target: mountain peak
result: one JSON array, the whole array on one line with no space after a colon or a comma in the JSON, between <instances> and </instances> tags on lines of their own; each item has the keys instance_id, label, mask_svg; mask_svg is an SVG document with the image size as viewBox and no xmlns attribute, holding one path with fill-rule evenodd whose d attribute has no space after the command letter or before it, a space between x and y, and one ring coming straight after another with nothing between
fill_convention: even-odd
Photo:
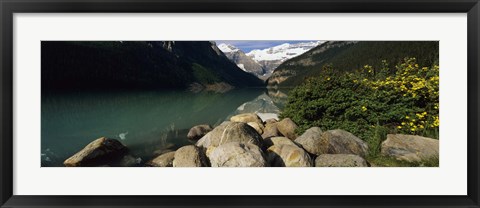
<instances>
[{"instance_id":1,"label":"mountain peak","mask_svg":"<svg viewBox=\"0 0 480 208\"><path fill-rule=\"evenodd\" d=\"M314 47L318 46L320 44L324 41L309 41L311 42L289 43L283 43L283 44L264 49L259 49L253 50L246 54L251 57L258 62L265 61L284 61L286 60L302 54Z\"/></svg>"},{"instance_id":2,"label":"mountain peak","mask_svg":"<svg viewBox=\"0 0 480 208\"><path fill-rule=\"evenodd\" d=\"M225 55L228 59L234 63L241 69L246 72L250 73L258 77L260 77L264 74L264 70L260 64L259 64L250 57L246 55L243 51L236 47L232 45L224 43L222 43L217 46Z\"/></svg>"},{"instance_id":3,"label":"mountain peak","mask_svg":"<svg viewBox=\"0 0 480 208\"><path fill-rule=\"evenodd\" d=\"M275 46L269 49L277 50L286 49L287 49L292 45L289 43L283 43L283 44Z\"/></svg>"},{"instance_id":4,"label":"mountain peak","mask_svg":"<svg viewBox=\"0 0 480 208\"><path fill-rule=\"evenodd\" d=\"M236 63L238 67L247 72L251 73L255 75L261 79L267 79L271 74L275 68L285 61L292 58L302 54L319 45L325 41L307 41L305 42L290 43L286 42L269 48L261 49L255 49L246 54L240 49L232 45L226 43L222 43L217 46L232 62Z\"/></svg>"},{"instance_id":5,"label":"mountain peak","mask_svg":"<svg viewBox=\"0 0 480 208\"><path fill-rule=\"evenodd\" d=\"M224 43L222 43L217 46L222 52L227 53L235 52L239 50L238 48L232 45Z\"/></svg>"}]
</instances>

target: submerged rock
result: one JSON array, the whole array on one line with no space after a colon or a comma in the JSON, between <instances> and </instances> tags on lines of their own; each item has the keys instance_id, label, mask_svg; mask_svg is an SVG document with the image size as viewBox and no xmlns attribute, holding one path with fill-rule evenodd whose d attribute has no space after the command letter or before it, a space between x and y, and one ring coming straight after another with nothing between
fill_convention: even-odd
<instances>
[{"instance_id":1,"label":"submerged rock","mask_svg":"<svg viewBox=\"0 0 480 208\"><path fill-rule=\"evenodd\" d=\"M188 145L183 147L182 147L175 151L174 156L173 163L173 167L204 167L208 166L208 163L204 154L202 150L199 148L193 145Z\"/></svg>"},{"instance_id":2,"label":"submerged rock","mask_svg":"<svg viewBox=\"0 0 480 208\"><path fill-rule=\"evenodd\" d=\"M290 118L286 118L276 123L277 125L278 131L284 136L292 140L295 140L297 137L295 131L298 127Z\"/></svg>"},{"instance_id":3,"label":"submerged rock","mask_svg":"<svg viewBox=\"0 0 480 208\"><path fill-rule=\"evenodd\" d=\"M192 127L189 131L187 135L187 138L191 140L197 140L201 138L213 129L210 125L205 124L203 125L199 125Z\"/></svg>"},{"instance_id":4,"label":"submerged rock","mask_svg":"<svg viewBox=\"0 0 480 208\"><path fill-rule=\"evenodd\" d=\"M322 146L321 137L323 132L322 131L319 127L312 127L304 132L303 134L295 139L295 142L301 145L305 150L311 154L315 155L319 155L322 153L321 144Z\"/></svg>"},{"instance_id":5,"label":"submerged rock","mask_svg":"<svg viewBox=\"0 0 480 208\"><path fill-rule=\"evenodd\" d=\"M175 153L173 150L172 152L168 152L161 155L157 157L146 163L147 166L156 167L173 167L173 162Z\"/></svg>"},{"instance_id":6,"label":"submerged rock","mask_svg":"<svg viewBox=\"0 0 480 208\"><path fill-rule=\"evenodd\" d=\"M121 167L129 167L138 166L141 162L141 158L138 158L131 155L125 155L120 161L118 165Z\"/></svg>"},{"instance_id":7,"label":"submerged rock","mask_svg":"<svg viewBox=\"0 0 480 208\"><path fill-rule=\"evenodd\" d=\"M264 155L261 149L257 146L253 144L247 143L231 142L226 144L222 144L213 150L209 157L212 167L263 167L267 166L266 160Z\"/></svg>"},{"instance_id":8,"label":"submerged rock","mask_svg":"<svg viewBox=\"0 0 480 208\"><path fill-rule=\"evenodd\" d=\"M315 161L315 166L318 167L368 167L367 163L364 158L361 157L357 155L351 154L323 154L319 156L318 156Z\"/></svg>"},{"instance_id":9,"label":"submerged rock","mask_svg":"<svg viewBox=\"0 0 480 208\"><path fill-rule=\"evenodd\" d=\"M397 159L412 162L419 162L424 160L435 159L439 159L439 140L434 139L430 138L413 135L393 134L388 134L386 141L382 142L381 149L381 154L388 156L393 157Z\"/></svg>"},{"instance_id":10,"label":"submerged rock","mask_svg":"<svg viewBox=\"0 0 480 208\"><path fill-rule=\"evenodd\" d=\"M330 130L323 133L319 142L320 146L318 154L355 154L360 156L365 157L368 151L368 147L367 143L355 136L349 132L339 129L334 130Z\"/></svg>"},{"instance_id":11,"label":"submerged rock","mask_svg":"<svg viewBox=\"0 0 480 208\"><path fill-rule=\"evenodd\" d=\"M46 149L42 151L41 156L41 166L44 167L56 166L56 164L61 163L61 162L59 158L54 152L49 149L51 148L46 148Z\"/></svg>"},{"instance_id":12,"label":"submerged rock","mask_svg":"<svg viewBox=\"0 0 480 208\"><path fill-rule=\"evenodd\" d=\"M102 137L93 141L83 148L83 149L64 161L64 165L68 167L89 166L97 166L106 165L120 159L128 150L122 143L115 139L111 139L104 137Z\"/></svg>"},{"instance_id":13,"label":"submerged rock","mask_svg":"<svg viewBox=\"0 0 480 208\"><path fill-rule=\"evenodd\" d=\"M225 144L230 142L251 143L256 145L262 148L262 138L255 129L245 123L237 122L225 122L218 126L208 133L197 142L196 146L205 148L207 151L207 157L214 149L222 144Z\"/></svg>"},{"instance_id":14,"label":"submerged rock","mask_svg":"<svg viewBox=\"0 0 480 208\"><path fill-rule=\"evenodd\" d=\"M267 159L270 165L274 167L313 167L313 162L309 155L301 148L297 146L293 145L275 145L268 148L268 154Z\"/></svg>"}]
</instances>

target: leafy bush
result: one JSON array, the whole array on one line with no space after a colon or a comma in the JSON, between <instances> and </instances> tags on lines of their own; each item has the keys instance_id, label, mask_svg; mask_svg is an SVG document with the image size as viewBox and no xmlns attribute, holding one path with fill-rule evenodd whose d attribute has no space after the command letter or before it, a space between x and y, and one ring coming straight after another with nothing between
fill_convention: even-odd
<instances>
[{"instance_id":1,"label":"leafy bush","mask_svg":"<svg viewBox=\"0 0 480 208\"><path fill-rule=\"evenodd\" d=\"M353 72L336 73L332 65L323 66L322 75L305 80L303 84L290 91L287 103L280 117L290 117L298 124L300 133L311 127L316 126L326 129L344 129L354 134L369 143L371 155L377 155L382 141L386 138L386 133L400 133L421 135L438 139L439 119L439 69L438 65L421 67L417 64L415 58L406 58L392 70L386 61L382 61L383 66L377 68L367 65Z\"/></svg>"}]
</instances>

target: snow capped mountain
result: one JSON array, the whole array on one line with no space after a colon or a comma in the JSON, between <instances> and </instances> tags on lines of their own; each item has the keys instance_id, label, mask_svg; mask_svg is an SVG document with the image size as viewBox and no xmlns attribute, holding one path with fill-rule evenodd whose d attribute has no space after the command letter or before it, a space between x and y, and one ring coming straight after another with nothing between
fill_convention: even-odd
<instances>
[{"instance_id":1,"label":"snow capped mountain","mask_svg":"<svg viewBox=\"0 0 480 208\"><path fill-rule=\"evenodd\" d=\"M223 43L217 46L225 55L241 69L246 72L252 73L258 77L261 77L265 72L262 66L244 53L243 51L232 45Z\"/></svg>"},{"instance_id":2,"label":"snow capped mountain","mask_svg":"<svg viewBox=\"0 0 480 208\"><path fill-rule=\"evenodd\" d=\"M232 45L223 43L217 46L222 52L226 53L230 53L240 51L238 50L241 50L236 47Z\"/></svg>"},{"instance_id":3,"label":"snow capped mountain","mask_svg":"<svg viewBox=\"0 0 480 208\"><path fill-rule=\"evenodd\" d=\"M257 61L265 61L282 60L284 61L304 53L312 48L317 46L324 41L313 41L311 42L304 42L292 44L286 43L276 46L270 48L253 50L246 54L251 57Z\"/></svg>"},{"instance_id":4,"label":"snow capped mountain","mask_svg":"<svg viewBox=\"0 0 480 208\"><path fill-rule=\"evenodd\" d=\"M245 71L253 74L262 79L267 79L280 64L287 60L302 54L319 45L325 41L311 41L309 42L303 42L291 44L292 43L286 43L268 48L264 49L255 49L250 52L245 54L242 50L232 45L228 44L222 43L217 46L230 60L237 64L238 67Z\"/></svg>"},{"instance_id":5,"label":"snow capped mountain","mask_svg":"<svg viewBox=\"0 0 480 208\"><path fill-rule=\"evenodd\" d=\"M265 72L264 76L269 77L277 67L282 63L287 60L302 54L319 45L325 41L312 41L310 42L303 42L292 44L286 43L276 46L270 48L253 50L245 55L250 57L257 62L264 68Z\"/></svg>"}]
</instances>

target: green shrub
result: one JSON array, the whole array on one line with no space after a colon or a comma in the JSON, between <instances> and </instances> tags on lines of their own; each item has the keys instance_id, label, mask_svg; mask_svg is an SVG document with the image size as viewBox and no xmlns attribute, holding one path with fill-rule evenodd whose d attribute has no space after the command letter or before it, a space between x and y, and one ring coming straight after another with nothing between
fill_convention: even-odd
<instances>
[{"instance_id":1,"label":"green shrub","mask_svg":"<svg viewBox=\"0 0 480 208\"><path fill-rule=\"evenodd\" d=\"M386 61L382 61L383 67L377 68L367 65L355 72L337 73L331 65L323 66L322 75L305 80L303 84L290 91L287 103L281 117L289 117L297 123L300 127L297 133L301 133L310 127L317 126L325 130L336 129L343 129L352 133L365 141L369 144L371 157L379 154L380 144L386 137L387 133L399 133L420 135L438 139L439 119L439 97L439 69L437 65L432 66L420 67L416 62L415 58L406 59L394 69L390 69Z\"/></svg>"}]
</instances>

